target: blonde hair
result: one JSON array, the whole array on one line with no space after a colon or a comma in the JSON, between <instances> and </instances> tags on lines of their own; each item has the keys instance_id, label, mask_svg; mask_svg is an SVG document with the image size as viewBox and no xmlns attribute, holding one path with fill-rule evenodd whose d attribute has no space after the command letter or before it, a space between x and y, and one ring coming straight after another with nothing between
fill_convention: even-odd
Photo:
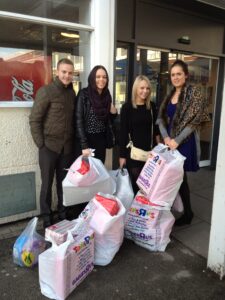
<instances>
[{"instance_id":1,"label":"blonde hair","mask_svg":"<svg viewBox=\"0 0 225 300\"><path fill-rule=\"evenodd\" d=\"M146 76L142 75L138 75L140 76L137 76L133 84L132 91L132 104L133 108L137 108L136 102L137 94L137 89L141 81L145 81L148 85L150 89L150 92L147 98L146 99L146 105L147 109L150 109L151 105L151 84L149 80Z\"/></svg>"}]
</instances>

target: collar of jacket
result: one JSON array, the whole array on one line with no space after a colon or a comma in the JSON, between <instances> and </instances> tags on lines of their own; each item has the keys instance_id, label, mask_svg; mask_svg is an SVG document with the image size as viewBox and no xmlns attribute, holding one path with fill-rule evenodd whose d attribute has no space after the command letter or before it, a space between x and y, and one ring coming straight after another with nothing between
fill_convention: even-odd
<instances>
[{"instance_id":1,"label":"collar of jacket","mask_svg":"<svg viewBox=\"0 0 225 300\"><path fill-rule=\"evenodd\" d=\"M73 89L73 86L71 82L68 86L66 86L60 81L58 77L56 77L54 81L55 85L61 89Z\"/></svg>"}]
</instances>

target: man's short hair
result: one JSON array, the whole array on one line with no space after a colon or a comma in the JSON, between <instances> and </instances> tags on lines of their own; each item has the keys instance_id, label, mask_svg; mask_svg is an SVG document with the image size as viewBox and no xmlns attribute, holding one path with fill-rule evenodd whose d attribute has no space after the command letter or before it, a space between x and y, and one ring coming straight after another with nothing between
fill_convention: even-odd
<instances>
[{"instance_id":1,"label":"man's short hair","mask_svg":"<svg viewBox=\"0 0 225 300\"><path fill-rule=\"evenodd\" d=\"M68 64L73 66L74 68L74 65L72 61L73 60L71 60L67 58L63 58L59 60L57 64L57 69L59 69L59 66L62 64Z\"/></svg>"}]
</instances>

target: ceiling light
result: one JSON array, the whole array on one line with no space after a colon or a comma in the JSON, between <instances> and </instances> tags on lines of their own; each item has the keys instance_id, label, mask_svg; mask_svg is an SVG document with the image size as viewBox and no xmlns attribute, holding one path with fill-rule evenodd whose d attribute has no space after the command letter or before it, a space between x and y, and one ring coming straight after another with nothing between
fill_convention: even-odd
<instances>
[{"instance_id":1,"label":"ceiling light","mask_svg":"<svg viewBox=\"0 0 225 300\"><path fill-rule=\"evenodd\" d=\"M72 38L79 38L80 37L79 34L76 33L62 32L61 31L61 35L65 37Z\"/></svg>"}]
</instances>

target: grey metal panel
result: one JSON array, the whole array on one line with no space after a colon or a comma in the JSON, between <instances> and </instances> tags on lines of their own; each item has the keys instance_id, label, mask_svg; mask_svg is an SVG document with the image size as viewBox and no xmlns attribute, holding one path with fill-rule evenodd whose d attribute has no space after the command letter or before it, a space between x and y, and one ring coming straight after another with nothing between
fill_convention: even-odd
<instances>
[{"instance_id":1,"label":"grey metal panel","mask_svg":"<svg viewBox=\"0 0 225 300\"><path fill-rule=\"evenodd\" d=\"M10 175L0 176L0 218L18 214L34 210L36 209L36 203L35 180L35 172L29 172L27 173L16 174Z\"/></svg>"},{"instance_id":2,"label":"grey metal panel","mask_svg":"<svg viewBox=\"0 0 225 300\"><path fill-rule=\"evenodd\" d=\"M154 47L174 49L214 55L219 55L223 54L223 42L224 28L223 24L211 21L193 14L183 12L171 8L171 9L143 1L139 1L137 6L136 17L136 43L144 45L150 45ZM179 44L178 39L183 36L189 36L191 41L191 45Z\"/></svg>"},{"instance_id":3,"label":"grey metal panel","mask_svg":"<svg viewBox=\"0 0 225 300\"><path fill-rule=\"evenodd\" d=\"M126 41L130 41L134 38L135 22L135 1L131 0L118 0L117 3L117 40Z\"/></svg>"}]
</instances>

